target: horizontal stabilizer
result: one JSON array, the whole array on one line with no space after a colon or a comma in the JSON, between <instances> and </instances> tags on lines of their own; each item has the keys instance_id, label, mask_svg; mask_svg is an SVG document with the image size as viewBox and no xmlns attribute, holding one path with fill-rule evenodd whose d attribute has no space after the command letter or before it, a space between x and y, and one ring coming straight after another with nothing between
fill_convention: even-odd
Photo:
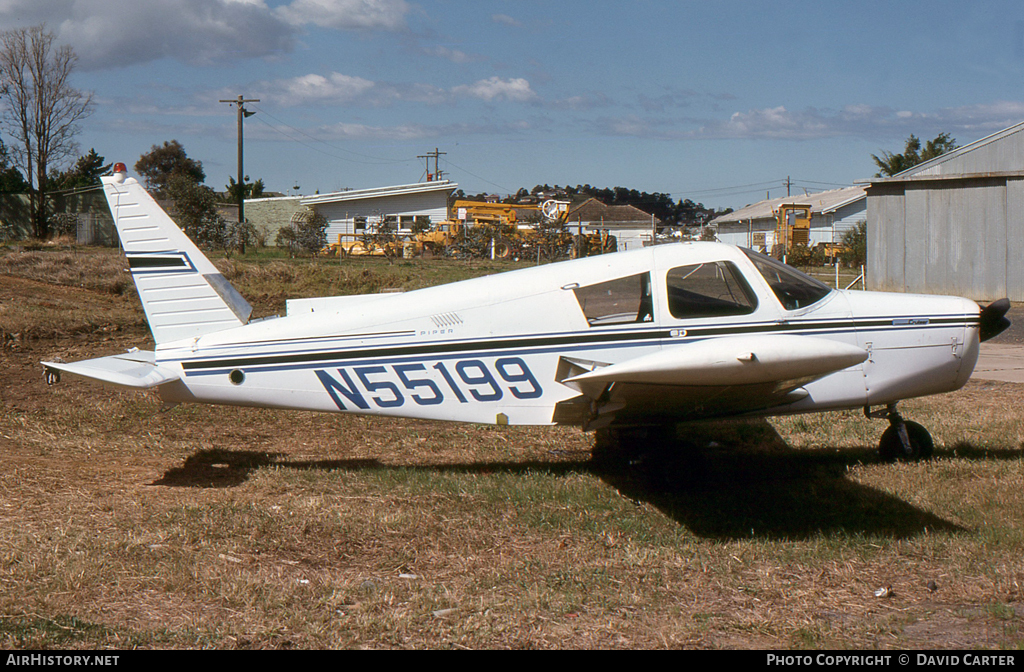
<instances>
[{"instance_id":1,"label":"horizontal stabilizer","mask_svg":"<svg viewBox=\"0 0 1024 672\"><path fill-rule=\"evenodd\" d=\"M54 370L87 378L116 386L140 389L151 388L180 378L179 372L156 364L154 352L137 350L123 354L98 358L71 363L55 362L43 362L44 367L49 370Z\"/></svg>"},{"instance_id":2,"label":"horizontal stabilizer","mask_svg":"<svg viewBox=\"0 0 1024 672\"><path fill-rule=\"evenodd\" d=\"M600 390L610 383L632 383L654 385L705 386L758 385L769 383L787 383L812 380L863 362L867 357L866 350L852 345L820 338L789 335L762 335L718 338L671 346L652 354L639 357L568 378L562 383L574 383L587 394Z\"/></svg>"}]
</instances>

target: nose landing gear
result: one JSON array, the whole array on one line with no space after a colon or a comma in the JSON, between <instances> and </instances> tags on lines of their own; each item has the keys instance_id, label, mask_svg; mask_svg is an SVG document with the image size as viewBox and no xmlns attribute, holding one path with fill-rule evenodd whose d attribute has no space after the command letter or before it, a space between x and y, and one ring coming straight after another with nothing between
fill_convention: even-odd
<instances>
[{"instance_id":1,"label":"nose landing gear","mask_svg":"<svg viewBox=\"0 0 1024 672\"><path fill-rule=\"evenodd\" d=\"M866 405L864 410L866 417L888 419L891 425L882 433L879 445L879 455L882 460L889 462L897 460L906 461L928 460L932 455L934 448L933 441L928 431L921 424L911 421L905 421L896 409L896 403L890 403L884 410L872 411Z\"/></svg>"}]
</instances>

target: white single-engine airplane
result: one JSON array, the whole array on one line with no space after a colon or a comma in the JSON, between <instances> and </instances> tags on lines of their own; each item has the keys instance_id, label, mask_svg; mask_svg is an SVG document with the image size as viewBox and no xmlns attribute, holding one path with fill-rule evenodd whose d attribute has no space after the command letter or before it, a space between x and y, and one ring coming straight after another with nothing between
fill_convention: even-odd
<instances>
[{"instance_id":1,"label":"white single-engine airplane","mask_svg":"<svg viewBox=\"0 0 1024 672\"><path fill-rule=\"evenodd\" d=\"M895 408L899 400L956 390L970 379L982 342L1008 327L1005 298L984 308L965 298L835 290L766 256L725 244L699 242L674 244L563 262L402 293L289 300L286 316L249 321L250 307L120 163L102 183L157 348L71 363L43 362L48 382L57 382L60 371L127 388L156 388L166 404L196 402L516 425L579 425L583 430L637 427L664 428L692 419L790 414L856 408L890 421L879 447L884 458L921 458L930 455L933 443L924 427L903 420Z\"/></svg>"}]
</instances>

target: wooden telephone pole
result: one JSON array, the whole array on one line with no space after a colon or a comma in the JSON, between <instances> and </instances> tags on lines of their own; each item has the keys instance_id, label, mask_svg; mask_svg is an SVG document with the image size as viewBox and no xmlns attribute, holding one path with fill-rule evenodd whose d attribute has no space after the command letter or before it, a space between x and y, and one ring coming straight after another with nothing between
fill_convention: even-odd
<instances>
[{"instance_id":1,"label":"wooden telephone pole","mask_svg":"<svg viewBox=\"0 0 1024 672\"><path fill-rule=\"evenodd\" d=\"M238 214L239 231L242 231L241 225L245 223L244 210L244 198L245 194L244 185L243 154L243 119L256 114L245 109L243 104L260 102L260 99L246 99L240 94L236 100L219 100L220 103L237 104L237 164ZM245 237L243 232L240 244L242 253L245 253Z\"/></svg>"},{"instance_id":2,"label":"wooden telephone pole","mask_svg":"<svg viewBox=\"0 0 1024 672\"><path fill-rule=\"evenodd\" d=\"M438 166L438 160L440 156L446 155L446 152L439 152L438 148L435 148L435 150L424 155L417 156L417 158L424 159L426 160L426 167L427 181L441 180L442 172ZM430 173L430 159L434 158L434 172Z\"/></svg>"}]
</instances>

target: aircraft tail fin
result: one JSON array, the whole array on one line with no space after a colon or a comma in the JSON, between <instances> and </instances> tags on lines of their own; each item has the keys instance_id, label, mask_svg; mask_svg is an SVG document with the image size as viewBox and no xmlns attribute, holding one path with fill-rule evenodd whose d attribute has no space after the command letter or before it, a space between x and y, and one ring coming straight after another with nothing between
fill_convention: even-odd
<instances>
[{"instance_id":1,"label":"aircraft tail fin","mask_svg":"<svg viewBox=\"0 0 1024 672\"><path fill-rule=\"evenodd\" d=\"M243 325L248 321L252 308L147 192L137 180L126 177L124 164L116 164L114 176L102 177L103 188L128 262L130 272L139 294L153 337L158 344L202 335Z\"/></svg>"}]
</instances>

